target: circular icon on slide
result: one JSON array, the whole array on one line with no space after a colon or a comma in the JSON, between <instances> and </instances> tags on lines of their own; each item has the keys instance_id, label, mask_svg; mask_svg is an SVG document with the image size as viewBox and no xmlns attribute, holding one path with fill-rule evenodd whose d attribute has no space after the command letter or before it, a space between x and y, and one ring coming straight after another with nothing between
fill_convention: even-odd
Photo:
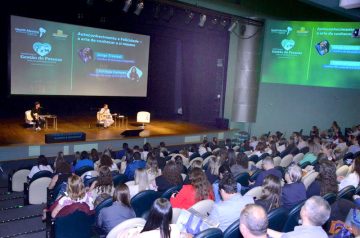
<instances>
[{"instance_id":1,"label":"circular icon on slide","mask_svg":"<svg viewBox=\"0 0 360 238\"><path fill-rule=\"evenodd\" d=\"M129 78L131 80L140 81L138 80L142 77L142 73L143 74L141 70L135 66L132 66L127 73L127 78Z\"/></svg>"},{"instance_id":2,"label":"circular icon on slide","mask_svg":"<svg viewBox=\"0 0 360 238\"><path fill-rule=\"evenodd\" d=\"M78 54L81 60L85 63L87 63L93 59L93 50L89 47L88 47L78 50Z\"/></svg>"}]
</instances>

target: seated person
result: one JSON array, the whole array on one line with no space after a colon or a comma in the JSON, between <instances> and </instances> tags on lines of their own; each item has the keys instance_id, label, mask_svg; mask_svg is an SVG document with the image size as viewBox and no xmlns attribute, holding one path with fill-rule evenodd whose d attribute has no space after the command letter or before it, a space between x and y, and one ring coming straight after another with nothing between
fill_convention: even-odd
<instances>
[{"instance_id":1,"label":"seated person","mask_svg":"<svg viewBox=\"0 0 360 238\"><path fill-rule=\"evenodd\" d=\"M179 208L188 209L196 203L203 200L208 199L214 200L214 196L211 184L208 181L205 174L202 169L198 168L193 168L190 173L189 178L191 185L183 185L182 189L177 194L173 194L170 200L171 203L174 208Z\"/></svg>"},{"instance_id":2,"label":"seated person","mask_svg":"<svg viewBox=\"0 0 360 238\"><path fill-rule=\"evenodd\" d=\"M158 166L158 164L157 159L152 155L154 154L150 153L148 155L146 168L147 168L146 172L148 177L149 184L152 184L154 187L155 185L155 178L161 175L161 170Z\"/></svg>"},{"instance_id":3,"label":"seated person","mask_svg":"<svg viewBox=\"0 0 360 238\"><path fill-rule=\"evenodd\" d=\"M242 173L246 173L244 172L250 173L249 168L249 161L248 157L245 153L241 152L239 152L234 160L228 162L232 173L234 177L236 177Z\"/></svg>"},{"instance_id":4,"label":"seated person","mask_svg":"<svg viewBox=\"0 0 360 238\"><path fill-rule=\"evenodd\" d=\"M174 186L182 185L183 184L183 180L181 174L181 169L180 167L176 165L174 161L169 161L165 166L161 175L155 178L155 184L159 192L163 192Z\"/></svg>"},{"instance_id":5,"label":"seated person","mask_svg":"<svg viewBox=\"0 0 360 238\"><path fill-rule=\"evenodd\" d=\"M47 171L51 171L49 172L53 173L53 170L49 164L47 159L44 155L40 155L37 160L37 164L32 167L28 176L28 179L30 179L38 172L46 170Z\"/></svg>"},{"instance_id":6,"label":"seated person","mask_svg":"<svg viewBox=\"0 0 360 238\"><path fill-rule=\"evenodd\" d=\"M301 181L302 175L302 171L300 167L296 165L293 164L288 167L286 171L285 176L286 183L283 187L282 192L282 204L285 208L290 210L291 209L298 204L306 200L306 190L305 186Z\"/></svg>"},{"instance_id":7,"label":"seated person","mask_svg":"<svg viewBox=\"0 0 360 238\"><path fill-rule=\"evenodd\" d=\"M119 171L117 166L115 162L113 161L111 157L103 153L103 154L100 159L95 163L95 167L97 171L101 166L104 166L109 167L110 170L116 172L118 172Z\"/></svg>"},{"instance_id":8,"label":"seated person","mask_svg":"<svg viewBox=\"0 0 360 238\"><path fill-rule=\"evenodd\" d=\"M149 190L155 190L149 183L147 174L145 169L144 168L140 168L135 170L134 183L133 185L129 185L130 195L131 198L135 196L137 194L142 191Z\"/></svg>"},{"instance_id":9,"label":"seated person","mask_svg":"<svg viewBox=\"0 0 360 238\"><path fill-rule=\"evenodd\" d=\"M263 159L263 164L262 164L264 171L261 172L257 177L255 181L250 183L252 188L254 187L261 186L263 183L264 179L266 176L271 174L279 178L280 179L282 179L282 172L275 168L273 158L269 156Z\"/></svg>"},{"instance_id":10,"label":"seated person","mask_svg":"<svg viewBox=\"0 0 360 238\"><path fill-rule=\"evenodd\" d=\"M356 189L359 185L360 179L360 156L353 160L352 164L350 167L351 172L345 177L339 177L338 180L340 181L338 189L339 189L339 191L346 187L351 185L355 187Z\"/></svg>"},{"instance_id":11,"label":"seated person","mask_svg":"<svg viewBox=\"0 0 360 238\"><path fill-rule=\"evenodd\" d=\"M220 180L224 178L226 176L231 176L233 177L231 172L229 166L225 164L224 164L220 166L219 171L219 178ZM215 203L221 202L222 198L221 200L219 189L219 181L217 181L212 184L212 186L213 190L215 199ZM240 183L237 183L237 192L240 193L242 188Z\"/></svg>"},{"instance_id":12,"label":"seated person","mask_svg":"<svg viewBox=\"0 0 360 238\"><path fill-rule=\"evenodd\" d=\"M83 167L87 166L92 167L94 168L94 164L92 160L89 157L89 155L87 151L82 151L80 155L80 159L74 162L76 163L73 166L73 172Z\"/></svg>"},{"instance_id":13,"label":"seated person","mask_svg":"<svg viewBox=\"0 0 360 238\"><path fill-rule=\"evenodd\" d=\"M113 196L113 204L109 207L101 209L97 218L97 226L105 232L106 234L110 232L112 228L126 220L136 217L135 213L131 206L130 201L130 194L128 186L125 184L120 184L115 190Z\"/></svg>"},{"instance_id":14,"label":"seated person","mask_svg":"<svg viewBox=\"0 0 360 238\"><path fill-rule=\"evenodd\" d=\"M114 121L107 104L104 104L103 109L102 107L98 113L99 113L99 121L103 122L104 123L104 127L106 128L110 126L114 123Z\"/></svg>"},{"instance_id":15,"label":"seated person","mask_svg":"<svg viewBox=\"0 0 360 238\"><path fill-rule=\"evenodd\" d=\"M35 126L36 130L41 130L41 125L42 127L45 123L45 121L44 119L40 117L41 113L41 107L40 102L35 102L34 108L31 111L31 117L33 118L33 122L35 122Z\"/></svg>"},{"instance_id":16,"label":"seated person","mask_svg":"<svg viewBox=\"0 0 360 238\"><path fill-rule=\"evenodd\" d=\"M144 168L146 167L146 163L145 161L141 159L141 153L139 152L134 152L132 158L133 156L133 161L127 165L126 169L124 173L129 181L134 180L134 178L135 170L139 168Z\"/></svg>"},{"instance_id":17,"label":"seated person","mask_svg":"<svg viewBox=\"0 0 360 238\"><path fill-rule=\"evenodd\" d=\"M263 183L262 188L261 197L257 200L255 200L255 204L257 204L261 206L265 209L266 212L270 212L270 211L279 207L280 207L281 203L281 180L277 177L273 175L269 174L271 175L266 176Z\"/></svg>"},{"instance_id":18,"label":"seated person","mask_svg":"<svg viewBox=\"0 0 360 238\"><path fill-rule=\"evenodd\" d=\"M240 223L239 228L241 233L244 238L268 238L267 234L268 220L267 214L266 212L261 206L253 204L249 204L245 206L240 215Z\"/></svg>"},{"instance_id":19,"label":"seated person","mask_svg":"<svg viewBox=\"0 0 360 238\"><path fill-rule=\"evenodd\" d=\"M209 182L212 184L216 181L218 180L219 176L220 158L221 157L211 157L208 163L208 167L205 173Z\"/></svg>"},{"instance_id":20,"label":"seated person","mask_svg":"<svg viewBox=\"0 0 360 238\"><path fill-rule=\"evenodd\" d=\"M112 176L110 169L106 166L103 166L99 168L99 174L96 180L91 185L89 192L93 200L95 201L98 196L105 193L106 194L110 196L112 195L114 191L114 187L113 183Z\"/></svg>"},{"instance_id":21,"label":"seated person","mask_svg":"<svg viewBox=\"0 0 360 238\"><path fill-rule=\"evenodd\" d=\"M220 224L219 227L223 232L235 221L239 218L239 214L245 206L246 204L250 204L255 202L251 196L243 196L237 192L237 184L233 176L228 174L221 179L219 183L219 188L221 196L223 201L214 204L209 216L210 219L216 221Z\"/></svg>"},{"instance_id":22,"label":"seated person","mask_svg":"<svg viewBox=\"0 0 360 238\"><path fill-rule=\"evenodd\" d=\"M51 181L48 187L49 189L53 189L59 185L63 183L67 183L68 178L72 175L71 171L71 167L70 164L65 161L61 161L63 162L57 163L57 165L56 174L53 176Z\"/></svg>"}]
</instances>

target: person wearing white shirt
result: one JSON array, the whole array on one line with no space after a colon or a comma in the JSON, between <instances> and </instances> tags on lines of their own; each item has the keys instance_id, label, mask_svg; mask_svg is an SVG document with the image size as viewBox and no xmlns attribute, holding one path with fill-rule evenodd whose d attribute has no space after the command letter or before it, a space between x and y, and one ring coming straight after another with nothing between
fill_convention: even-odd
<instances>
[{"instance_id":1,"label":"person wearing white shirt","mask_svg":"<svg viewBox=\"0 0 360 238\"><path fill-rule=\"evenodd\" d=\"M103 109L102 107L100 111L99 112L99 117L100 121L104 122L104 127L106 128L110 126L114 123L114 121L107 104L104 104Z\"/></svg>"},{"instance_id":2,"label":"person wearing white shirt","mask_svg":"<svg viewBox=\"0 0 360 238\"><path fill-rule=\"evenodd\" d=\"M349 174L344 178L342 177L338 177L338 179L340 182L339 187L339 191L346 187L351 185L355 187L356 188L358 187L360 180L360 157L357 157L353 162L350 169L351 169L351 173Z\"/></svg>"},{"instance_id":3,"label":"person wearing white shirt","mask_svg":"<svg viewBox=\"0 0 360 238\"><path fill-rule=\"evenodd\" d=\"M34 165L31 170L28 176L29 180L30 179L38 172L43 171L45 170L50 172L53 173L53 169L51 167L48 163L47 159L44 155L40 155L37 160L37 165Z\"/></svg>"}]
</instances>

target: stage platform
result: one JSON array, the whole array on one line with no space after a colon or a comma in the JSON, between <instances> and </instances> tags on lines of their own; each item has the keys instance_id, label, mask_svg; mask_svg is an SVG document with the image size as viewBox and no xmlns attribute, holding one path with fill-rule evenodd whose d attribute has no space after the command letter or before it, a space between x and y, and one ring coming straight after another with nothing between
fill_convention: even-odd
<instances>
[{"instance_id":1,"label":"stage platform","mask_svg":"<svg viewBox=\"0 0 360 238\"><path fill-rule=\"evenodd\" d=\"M21 159L32 158L42 154L49 156L55 156L58 151L62 151L66 154L71 154L77 151L88 150L95 148L101 151L108 147L112 147L115 150L119 150L123 142L127 142L130 146L143 144L149 142L154 145L158 145L161 141L165 141L169 145L173 145L197 143L201 142L204 137L211 138L216 137L220 140L231 137L235 130L221 130L181 121L152 120L151 123L145 126L145 130L141 132L140 136L130 137L125 137L120 134L126 131L140 129L139 125L134 118L129 118L127 125L118 126L112 126L106 129L102 127L97 126L94 117L58 117L57 131L49 122L49 129L43 129L40 131L36 131L32 128L25 128L24 121L18 118L14 119L0 119L0 162ZM72 132L84 132L86 135L86 141L49 144L45 144L45 134L60 133L69 133Z\"/></svg>"}]
</instances>

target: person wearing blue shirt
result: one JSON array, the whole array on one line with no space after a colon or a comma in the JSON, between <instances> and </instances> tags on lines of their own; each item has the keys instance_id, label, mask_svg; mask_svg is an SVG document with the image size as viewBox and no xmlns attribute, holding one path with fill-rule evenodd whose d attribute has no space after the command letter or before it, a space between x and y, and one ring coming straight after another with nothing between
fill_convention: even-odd
<instances>
[{"instance_id":1,"label":"person wearing blue shirt","mask_svg":"<svg viewBox=\"0 0 360 238\"><path fill-rule=\"evenodd\" d=\"M94 164L92 160L90 159L89 158L88 152L84 151L82 151L80 156L80 160L76 161L76 163L73 168L74 172L75 171L83 167L88 166L94 168Z\"/></svg>"},{"instance_id":2,"label":"person wearing blue shirt","mask_svg":"<svg viewBox=\"0 0 360 238\"><path fill-rule=\"evenodd\" d=\"M122 148L122 150L118 151L116 154L116 159L120 159L120 160L126 155L126 151L127 151L129 147L128 148L128 143L123 143Z\"/></svg>"},{"instance_id":3,"label":"person wearing blue shirt","mask_svg":"<svg viewBox=\"0 0 360 238\"><path fill-rule=\"evenodd\" d=\"M135 170L141 168L145 168L146 166L146 161L143 160L142 161L140 152L135 152L133 155L133 162L127 165L124 175L127 176L128 180L134 180L134 178Z\"/></svg>"},{"instance_id":4,"label":"person wearing blue shirt","mask_svg":"<svg viewBox=\"0 0 360 238\"><path fill-rule=\"evenodd\" d=\"M293 164L288 167L286 172L285 175L285 179L287 183L283 186L282 191L282 201L283 207L289 210L293 208L293 207L306 200L307 199L306 194L306 190L305 186L301 181L302 176L302 172L301 168L297 165Z\"/></svg>"},{"instance_id":5,"label":"person wearing blue shirt","mask_svg":"<svg viewBox=\"0 0 360 238\"><path fill-rule=\"evenodd\" d=\"M267 176L271 174L279 178L280 179L282 179L282 175L281 171L275 168L274 167L274 162L272 157L269 156L263 159L263 165L264 171L261 172L257 177L255 181L256 182L249 183L251 184L251 188L255 187L260 186L262 185L265 178Z\"/></svg>"}]
</instances>

